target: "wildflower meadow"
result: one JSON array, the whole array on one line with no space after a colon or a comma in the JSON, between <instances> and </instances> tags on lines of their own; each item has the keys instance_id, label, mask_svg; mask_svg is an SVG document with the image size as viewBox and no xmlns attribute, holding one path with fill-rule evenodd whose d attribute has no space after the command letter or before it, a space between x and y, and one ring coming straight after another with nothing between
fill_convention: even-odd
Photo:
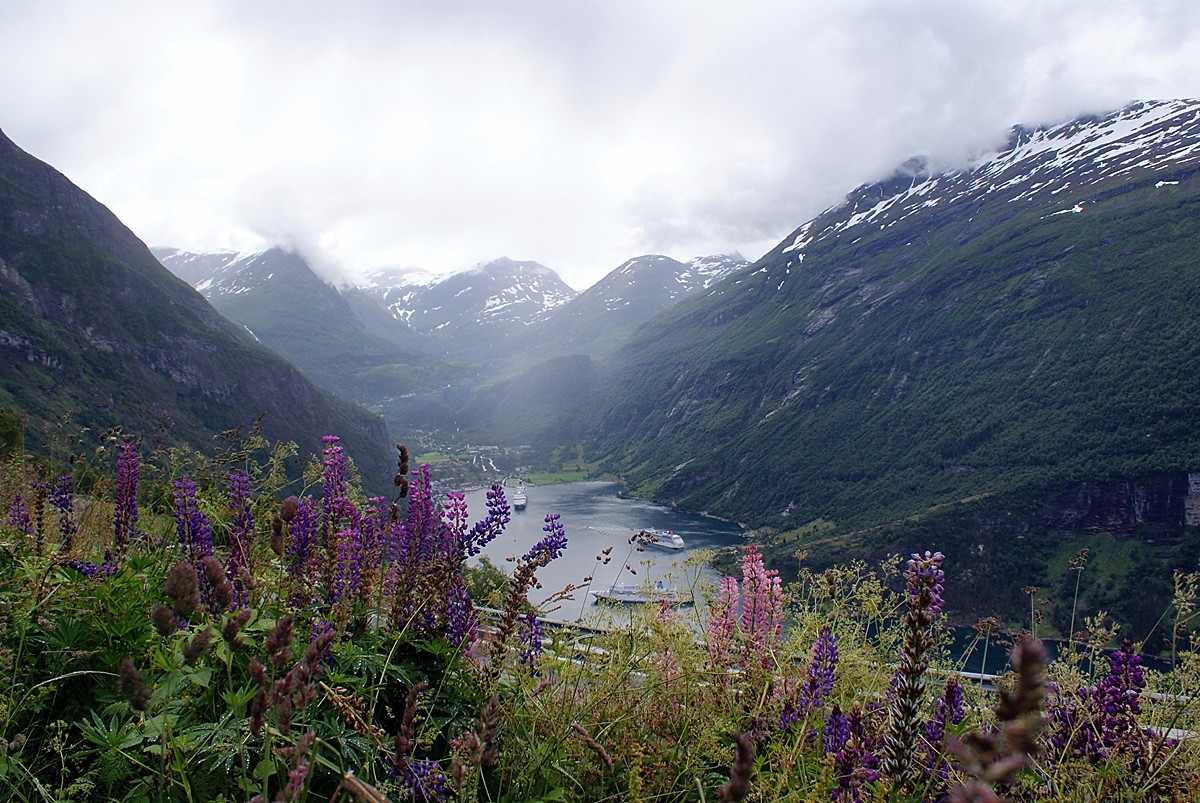
<instances>
[{"instance_id":1,"label":"wildflower meadow","mask_svg":"<svg viewBox=\"0 0 1200 803\"><path fill-rule=\"evenodd\" d=\"M785 586L752 545L743 549L740 574L694 590L695 605L651 604L618 610L599 606L584 623L550 620L528 601L541 569L571 551L569 517L546 516L542 538L502 572L478 554L503 532L512 512L500 486L491 487L484 510L468 510L460 492L435 493L429 466L413 466L400 445L391 496L370 496L338 437L325 437L322 454L296 480L284 468L296 447L255 442L208 457L177 450L145 450L137 439L113 433L74 463L53 464L16 450L0 468L0 788L0 799L19 801L898 801L1179 801L1200 799L1200 654L1193 636L1198 576L1180 571L1174 601L1161 620L1174 645L1165 672L1146 668L1138 646L1095 612L1079 612L1084 629L1050 656L1030 622L981 626L975 650L996 649L1005 629L1011 639L1010 670L997 677L963 673L943 611L944 555L927 551L872 567L853 559Z\"/></svg>"}]
</instances>

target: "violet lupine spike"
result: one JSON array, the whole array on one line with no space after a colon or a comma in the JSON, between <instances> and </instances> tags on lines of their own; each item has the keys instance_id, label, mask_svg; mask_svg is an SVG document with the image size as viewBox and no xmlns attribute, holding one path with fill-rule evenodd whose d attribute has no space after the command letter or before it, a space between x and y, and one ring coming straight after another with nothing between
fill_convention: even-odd
<instances>
[{"instance_id":1,"label":"violet lupine spike","mask_svg":"<svg viewBox=\"0 0 1200 803\"><path fill-rule=\"evenodd\" d=\"M827 697L832 693L838 656L837 640L830 626L823 626L820 631L817 639L812 648L812 657L809 665L805 682L800 688L795 706L785 706L784 713L781 717L781 729L787 731L798 721L823 706Z\"/></svg>"},{"instance_id":2,"label":"violet lupine spike","mask_svg":"<svg viewBox=\"0 0 1200 803\"><path fill-rule=\"evenodd\" d=\"M527 594L536 580L536 571L559 557L569 544L559 514L547 514L543 530L547 534L521 558L511 579L503 610L496 629L497 634L493 644L494 655L502 655L509 647L511 638L516 630L519 619L528 605ZM497 678L502 670L503 661L493 659L490 668L492 678Z\"/></svg>"},{"instance_id":3,"label":"violet lupine spike","mask_svg":"<svg viewBox=\"0 0 1200 803\"><path fill-rule=\"evenodd\" d=\"M1076 694L1059 698L1048 708L1047 715L1050 724L1049 743L1056 753L1085 759L1094 764L1104 763L1118 745L1123 749L1135 748L1141 734L1135 719L1140 712L1140 693L1145 687L1140 658L1133 649L1131 642L1125 639L1120 649L1109 655L1110 671L1096 686L1082 689Z\"/></svg>"},{"instance_id":4,"label":"violet lupine spike","mask_svg":"<svg viewBox=\"0 0 1200 803\"><path fill-rule=\"evenodd\" d=\"M947 679L943 695L939 698L937 710L934 717L926 726L926 740L932 747L939 747L944 740L946 725L961 723L964 714L962 689L956 678L952 676Z\"/></svg>"},{"instance_id":5,"label":"violet lupine spike","mask_svg":"<svg viewBox=\"0 0 1200 803\"><path fill-rule=\"evenodd\" d=\"M535 668L537 660L541 655L543 644L543 631L541 621L538 617L536 611L531 609L522 617L521 626L519 632L519 639L523 647L519 659L519 663L532 669L536 672Z\"/></svg>"},{"instance_id":6,"label":"violet lupine spike","mask_svg":"<svg viewBox=\"0 0 1200 803\"><path fill-rule=\"evenodd\" d=\"M863 787L880 779L879 759L875 752L875 744L865 725L861 709L855 706L847 718L835 704L827 721L823 735L823 748L826 755L833 757L835 777L837 784L830 793L830 800L857 803L863 800Z\"/></svg>"},{"instance_id":7,"label":"violet lupine spike","mask_svg":"<svg viewBox=\"0 0 1200 803\"><path fill-rule=\"evenodd\" d=\"M851 735L849 720L842 712L838 705L834 704L831 708L830 713L826 718L822 734L822 747L825 755L836 753L844 748Z\"/></svg>"},{"instance_id":8,"label":"violet lupine spike","mask_svg":"<svg viewBox=\"0 0 1200 803\"><path fill-rule=\"evenodd\" d=\"M362 534L364 549L367 553L375 553L381 557L386 554L385 535L390 524L389 511L389 505L385 497L377 496L368 498L366 510L361 518L360 527Z\"/></svg>"},{"instance_id":9,"label":"violet lupine spike","mask_svg":"<svg viewBox=\"0 0 1200 803\"><path fill-rule=\"evenodd\" d=\"M314 677L319 676L323 667L332 661L332 646L338 633L331 623L323 619L314 619L310 624L310 639L303 658L309 665L313 672Z\"/></svg>"},{"instance_id":10,"label":"violet lupine spike","mask_svg":"<svg viewBox=\"0 0 1200 803\"><path fill-rule=\"evenodd\" d=\"M112 554L115 560L119 561L123 556L127 545L138 537L137 525L139 520L137 497L139 478L139 462L136 444L127 436L118 448L117 475L117 483L114 510L114 534Z\"/></svg>"},{"instance_id":11,"label":"violet lupine spike","mask_svg":"<svg viewBox=\"0 0 1200 803\"><path fill-rule=\"evenodd\" d=\"M451 542L444 543L443 548L446 555L456 555L461 554L466 533L468 512L464 494L460 491L448 491L446 495L446 499L442 506L441 515L442 520L448 531L452 535Z\"/></svg>"},{"instance_id":12,"label":"violet lupine spike","mask_svg":"<svg viewBox=\"0 0 1200 803\"><path fill-rule=\"evenodd\" d=\"M466 647L473 643L476 637L477 619L472 601L460 574L454 574L451 579L446 594L445 633L448 643L458 647Z\"/></svg>"},{"instance_id":13,"label":"violet lupine spike","mask_svg":"<svg viewBox=\"0 0 1200 803\"><path fill-rule=\"evenodd\" d=\"M950 774L950 765L946 755L946 724L958 724L963 718L963 697L961 688L956 677L952 676L947 679L943 693L939 698L935 716L925 725L925 740L923 754L921 761L921 774L928 789L943 789Z\"/></svg>"},{"instance_id":14,"label":"violet lupine spike","mask_svg":"<svg viewBox=\"0 0 1200 803\"><path fill-rule=\"evenodd\" d=\"M249 593L242 581L241 570L250 571L250 550L255 531L255 524L251 508L250 481L246 472L238 468L229 475L229 504L234 517L231 529L230 546L230 558L226 568L226 574L234 589L235 603L239 606L245 606L249 600Z\"/></svg>"},{"instance_id":15,"label":"violet lupine spike","mask_svg":"<svg viewBox=\"0 0 1200 803\"><path fill-rule=\"evenodd\" d=\"M447 779L438 762L428 759L415 759L407 757L399 757L399 762L402 766L398 770L398 787L412 800L428 803L446 801L448 797Z\"/></svg>"},{"instance_id":16,"label":"violet lupine spike","mask_svg":"<svg viewBox=\"0 0 1200 803\"><path fill-rule=\"evenodd\" d=\"M838 656L837 640L830 627L826 626L821 629L818 639L813 648L812 660L809 669L806 689L810 708L817 708L824 704L825 699L832 693Z\"/></svg>"},{"instance_id":17,"label":"violet lupine spike","mask_svg":"<svg viewBox=\"0 0 1200 803\"><path fill-rule=\"evenodd\" d=\"M438 521L433 500L429 465L421 464L413 475L410 485L408 517L406 522L410 547L414 551L410 558L422 562L433 554L432 534L436 532Z\"/></svg>"},{"instance_id":18,"label":"violet lupine spike","mask_svg":"<svg viewBox=\"0 0 1200 803\"><path fill-rule=\"evenodd\" d=\"M558 513L546 515L543 531L547 533L526 555L522 557L522 562L543 567L553 560L557 559L567 547L567 538Z\"/></svg>"},{"instance_id":19,"label":"violet lupine spike","mask_svg":"<svg viewBox=\"0 0 1200 803\"><path fill-rule=\"evenodd\" d=\"M35 527L34 522L19 493L15 497L9 509L8 520L9 525L27 536L32 536L35 531Z\"/></svg>"},{"instance_id":20,"label":"violet lupine spike","mask_svg":"<svg viewBox=\"0 0 1200 803\"><path fill-rule=\"evenodd\" d=\"M916 604L922 593L928 593L930 600L927 607L931 614L940 613L944 606L943 592L945 575L941 568L944 556L940 551L932 553L927 551L922 555L914 552L909 560L906 575L908 582L909 606Z\"/></svg>"},{"instance_id":21,"label":"violet lupine spike","mask_svg":"<svg viewBox=\"0 0 1200 803\"><path fill-rule=\"evenodd\" d=\"M111 576L117 573L118 569L114 563L110 561L98 564L94 562L78 560L64 560L61 565L71 568L77 571L85 577L94 579L94 578Z\"/></svg>"},{"instance_id":22,"label":"violet lupine spike","mask_svg":"<svg viewBox=\"0 0 1200 803\"><path fill-rule=\"evenodd\" d=\"M301 500L294 516L288 524L289 537L285 547L284 555L288 571L294 578L315 581L318 556L319 521L320 515L317 505L311 496Z\"/></svg>"},{"instance_id":23,"label":"violet lupine spike","mask_svg":"<svg viewBox=\"0 0 1200 803\"><path fill-rule=\"evenodd\" d=\"M391 564L385 576L385 591L390 601L392 626L399 628L410 626L413 612L417 603L412 600L422 568L432 561L436 554L433 541L441 520L435 516L429 467L422 463L411 477L409 484L409 502L405 519L391 523L388 536Z\"/></svg>"},{"instance_id":24,"label":"violet lupine spike","mask_svg":"<svg viewBox=\"0 0 1200 803\"><path fill-rule=\"evenodd\" d=\"M349 499L346 479L347 459L338 436L327 435L322 438L325 447L323 451L322 495L322 521L320 535L323 543L329 548L338 530L350 524L356 524L355 519L357 511Z\"/></svg>"},{"instance_id":25,"label":"violet lupine spike","mask_svg":"<svg viewBox=\"0 0 1200 803\"><path fill-rule=\"evenodd\" d=\"M343 602L351 603L356 600L361 579L362 567L362 547L360 533L356 527L350 527L336 533L336 562L330 594L330 603L336 605Z\"/></svg>"},{"instance_id":26,"label":"violet lupine spike","mask_svg":"<svg viewBox=\"0 0 1200 803\"><path fill-rule=\"evenodd\" d=\"M200 511L196 496L196 485L185 476L174 482L175 491L173 496L174 512L176 523L177 541L183 552L197 566L204 557L212 555L213 549L211 525L207 517Z\"/></svg>"},{"instance_id":27,"label":"violet lupine spike","mask_svg":"<svg viewBox=\"0 0 1200 803\"><path fill-rule=\"evenodd\" d=\"M494 483L486 494L487 516L475 524L463 540L463 557L471 557L479 554L485 546L497 537L511 520L511 508L505 497L502 486Z\"/></svg>"},{"instance_id":28,"label":"violet lupine spike","mask_svg":"<svg viewBox=\"0 0 1200 803\"><path fill-rule=\"evenodd\" d=\"M59 549L60 553L66 553L70 551L77 528L73 515L74 506L73 479L72 475L62 475L50 487L50 492L49 496L51 504L59 513L60 545Z\"/></svg>"},{"instance_id":29,"label":"violet lupine spike","mask_svg":"<svg viewBox=\"0 0 1200 803\"><path fill-rule=\"evenodd\" d=\"M213 539L210 521L206 515L199 509L195 484L184 476L175 482L174 503L177 535L181 556L190 562L200 580L200 590L205 606L214 611L219 611L217 588L208 578L203 566L204 560L213 556Z\"/></svg>"}]
</instances>

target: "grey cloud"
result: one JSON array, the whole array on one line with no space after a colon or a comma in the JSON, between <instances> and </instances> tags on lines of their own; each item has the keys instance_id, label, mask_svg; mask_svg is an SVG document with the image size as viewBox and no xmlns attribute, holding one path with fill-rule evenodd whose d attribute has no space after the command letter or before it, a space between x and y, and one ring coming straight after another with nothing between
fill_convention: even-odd
<instances>
[{"instance_id":1,"label":"grey cloud","mask_svg":"<svg viewBox=\"0 0 1200 803\"><path fill-rule=\"evenodd\" d=\"M679 258L738 248L753 258L859 184L885 176L909 156L922 153L949 167L1001 142L1010 124L1059 121L1078 113L1111 109L1137 97L1196 96L1200 65L1200 8L1193 0L967 3L938 0L727 4L708 0L638 2L360 2L334 8L315 0L220 1L170 8L145 0L96 4L64 0L51 4L17 4L0 32L0 74L20 78L0 84L1 127L19 144L62 170L153 243L194 247L277 242L300 246L332 276L390 263L449 270L503 254L544 262L582 288L636 253L662 250Z\"/></svg>"}]
</instances>

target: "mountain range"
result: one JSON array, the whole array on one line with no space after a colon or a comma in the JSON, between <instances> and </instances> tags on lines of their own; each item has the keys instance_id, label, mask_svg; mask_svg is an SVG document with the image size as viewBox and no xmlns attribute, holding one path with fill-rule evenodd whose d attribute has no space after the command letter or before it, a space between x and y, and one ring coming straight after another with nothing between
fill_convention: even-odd
<instances>
[{"instance_id":1,"label":"mountain range","mask_svg":"<svg viewBox=\"0 0 1200 803\"><path fill-rule=\"evenodd\" d=\"M959 617L997 612L1016 622L1030 608L1022 587L1058 587L1075 552L1087 546L1101 556L1089 570L1080 601L1147 630L1170 595L1171 569L1200 566L1200 370L1200 177L1200 102L1154 100L1056 125L1015 127L1004 146L949 171L916 157L805 223L752 265L736 256L680 262L659 254L632 258L581 294L539 263L500 259L440 278L400 269L379 270L340 288L321 280L302 257L276 248L259 254L156 252L159 260L205 294L203 298L160 270L137 239L73 194L68 201L7 167L3 261L5 376L0 403L57 411L109 394L113 419L126 410L145 420L140 400L102 383L144 365L200 396L221 384L214 365L175 371L171 362L195 351L248 356L217 361L228 370L278 351L321 385L378 410L396 430L453 433L464 439L569 450L624 481L630 493L742 522L785 575L846 560L937 548L946 553L947 589ZM114 290L83 299L78 277ZM205 417L188 414L178 413L198 432ZM1051 620L1066 628L1061 606Z\"/></svg>"},{"instance_id":2,"label":"mountain range","mask_svg":"<svg viewBox=\"0 0 1200 803\"><path fill-rule=\"evenodd\" d=\"M576 293L553 270L535 262L501 258L439 277L416 270L384 269L369 272L362 281L338 287L321 279L301 256L278 248L247 254L225 251L198 253L156 247L161 263L201 292L217 310L294 363L324 387L380 411L394 429L449 430L477 440L525 443L577 437L581 432L569 425L571 410L589 397L596 372L592 359L612 352L629 332L679 300L750 264L739 256L711 256L680 262L662 255L647 255L627 261L583 293Z\"/></svg>"}]
</instances>

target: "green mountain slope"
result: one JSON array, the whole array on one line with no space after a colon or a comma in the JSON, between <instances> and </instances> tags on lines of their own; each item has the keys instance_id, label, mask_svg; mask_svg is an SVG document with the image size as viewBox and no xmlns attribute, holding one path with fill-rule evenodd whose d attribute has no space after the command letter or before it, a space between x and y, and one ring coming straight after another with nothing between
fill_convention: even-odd
<instances>
[{"instance_id":1,"label":"green mountain slope","mask_svg":"<svg viewBox=\"0 0 1200 803\"><path fill-rule=\"evenodd\" d=\"M1126 163L1070 150L1145 112L1033 134L1022 132L991 162L954 176L933 176L908 168L889 182L864 188L808 225L753 266L655 319L636 333L611 367L605 413L595 422L600 446L635 491L684 508L704 510L755 526L809 534L789 540L781 555L805 547L818 534L836 550L917 548L946 523L936 514L969 500L1004 495L1010 506L991 511L1003 519L1013 503L1082 481L1186 472L1200 461L1200 189L1196 103L1184 107L1188 127L1170 119L1171 138L1139 146ZM837 542L839 535L870 532L873 537ZM916 515L929 527L897 526ZM1144 125L1145 139L1169 127Z\"/></svg>"},{"instance_id":2,"label":"green mountain slope","mask_svg":"<svg viewBox=\"0 0 1200 803\"><path fill-rule=\"evenodd\" d=\"M245 327L260 342L278 352L324 388L360 403L375 403L383 399L442 385L456 373L452 365L406 349L373 333L361 321L341 294L315 274L302 256L277 248L248 255L227 254L228 263L213 270L187 275L188 257L203 261L206 255L194 255L167 249L156 249L156 255L168 269L177 269L181 277L197 286L217 311L230 320Z\"/></svg>"},{"instance_id":3,"label":"green mountain slope","mask_svg":"<svg viewBox=\"0 0 1200 803\"><path fill-rule=\"evenodd\" d=\"M208 448L215 433L254 422L261 415L268 438L295 440L305 450L319 450L322 434L340 434L366 474L387 477L389 461L387 431L380 419L315 387L290 365L213 311L202 297L160 265L143 244L106 209L49 166L26 154L0 133L0 405L17 406L31 417L27 440L36 448L42 430L69 412L77 424L100 430L116 425L144 435L161 431L168 440Z\"/></svg>"}]
</instances>

